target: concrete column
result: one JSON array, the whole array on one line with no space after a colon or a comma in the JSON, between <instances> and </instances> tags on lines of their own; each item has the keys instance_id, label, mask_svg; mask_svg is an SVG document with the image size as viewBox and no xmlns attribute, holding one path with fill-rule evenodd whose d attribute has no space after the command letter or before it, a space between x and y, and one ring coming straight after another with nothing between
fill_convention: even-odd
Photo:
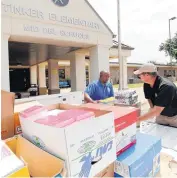
<instances>
[{"instance_id":1,"label":"concrete column","mask_svg":"<svg viewBox=\"0 0 177 178\"><path fill-rule=\"evenodd\" d=\"M59 72L58 61L56 60L51 59L49 60L48 61L48 81L49 85L48 94L55 94L60 93L59 82Z\"/></svg>"},{"instance_id":2,"label":"concrete column","mask_svg":"<svg viewBox=\"0 0 177 178\"><path fill-rule=\"evenodd\" d=\"M10 35L2 34L1 39L1 90L10 91L10 84L9 69L9 49L8 42Z\"/></svg>"},{"instance_id":3,"label":"concrete column","mask_svg":"<svg viewBox=\"0 0 177 178\"><path fill-rule=\"evenodd\" d=\"M126 57L122 57L123 67L123 71L122 69L123 72L123 76L122 74L123 78L123 89L128 89L128 85L127 82L128 84L127 70L127 58Z\"/></svg>"},{"instance_id":4,"label":"concrete column","mask_svg":"<svg viewBox=\"0 0 177 178\"><path fill-rule=\"evenodd\" d=\"M37 84L38 83L37 80L37 65L33 65L35 66L31 66L30 69L30 83L33 84Z\"/></svg>"},{"instance_id":5,"label":"concrete column","mask_svg":"<svg viewBox=\"0 0 177 178\"><path fill-rule=\"evenodd\" d=\"M70 60L71 74L70 72L71 76L71 91L84 91L86 87L86 83L85 66L85 54L83 53L73 53L73 54Z\"/></svg>"},{"instance_id":6,"label":"concrete column","mask_svg":"<svg viewBox=\"0 0 177 178\"><path fill-rule=\"evenodd\" d=\"M98 80L100 71L105 70L109 72L109 47L107 46L100 45L90 48L90 82L93 82L94 80Z\"/></svg>"},{"instance_id":7,"label":"concrete column","mask_svg":"<svg viewBox=\"0 0 177 178\"><path fill-rule=\"evenodd\" d=\"M46 81L45 65L46 64L39 64L38 67L38 78L39 92L40 95L46 95L47 94Z\"/></svg>"}]
</instances>

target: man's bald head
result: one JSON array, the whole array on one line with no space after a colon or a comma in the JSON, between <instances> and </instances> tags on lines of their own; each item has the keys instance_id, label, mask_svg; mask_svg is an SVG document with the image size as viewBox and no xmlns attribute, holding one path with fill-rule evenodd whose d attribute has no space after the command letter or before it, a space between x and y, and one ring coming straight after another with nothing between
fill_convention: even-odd
<instances>
[{"instance_id":1,"label":"man's bald head","mask_svg":"<svg viewBox=\"0 0 177 178\"><path fill-rule=\"evenodd\" d=\"M104 84L108 82L110 77L110 73L108 71L104 71L104 70L100 72L100 81Z\"/></svg>"}]
</instances>

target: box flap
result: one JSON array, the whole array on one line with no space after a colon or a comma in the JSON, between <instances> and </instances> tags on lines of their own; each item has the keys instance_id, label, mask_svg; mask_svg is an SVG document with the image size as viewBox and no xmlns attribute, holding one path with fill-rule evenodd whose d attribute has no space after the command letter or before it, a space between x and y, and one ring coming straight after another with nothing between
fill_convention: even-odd
<instances>
[{"instance_id":1,"label":"box flap","mask_svg":"<svg viewBox=\"0 0 177 178\"><path fill-rule=\"evenodd\" d=\"M16 155L20 158L22 157L25 162L27 163L30 174L33 177L52 177L62 172L64 168L64 161L63 161L56 157L46 152L34 145L24 138L20 136L18 136L17 141Z\"/></svg>"},{"instance_id":2,"label":"box flap","mask_svg":"<svg viewBox=\"0 0 177 178\"><path fill-rule=\"evenodd\" d=\"M83 107L78 108L81 109L82 109L86 111L94 112L96 118L97 117L102 116L102 115L107 114L113 111L108 111L96 109L89 108Z\"/></svg>"},{"instance_id":3,"label":"box flap","mask_svg":"<svg viewBox=\"0 0 177 178\"><path fill-rule=\"evenodd\" d=\"M115 118L119 118L130 114L134 112L137 113L138 116L138 110L140 109L133 107L126 107L114 106L111 106L105 110L112 111L113 111L115 116Z\"/></svg>"},{"instance_id":4,"label":"box flap","mask_svg":"<svg viewBox=\"0 0 177 178\"><path fill-rule=\"evenodd\" d=\"M115 118L119 118L129 114L133 112L137 112L137 114L139 109L134 107L118 106L113 106L102 104L96 104L89 103L81 105L81 107L88 108L103 110L109 111L113 111L115 116Z\"/></svg>"},{"instance_id":5,"label":"box flap","mask_svg":"<svg viewBox=\"0 0 177 178\"><path fill-rule=\"evenodd\" d=\"M52 105L46 106L48 110L52 110L57 109L63 110L76 109L80 107L81 106L67 104L56 104Z\"/></svg>"},{"instance_id":6,"label":"box flap","mask_svg":"<svg viewBox=\"0 0 177 178\"><path fill-rule=\"evenodd\" d=\"M11 137L13 138L6 139L5 142L7 146L11 149L14 154L16 154L16 147L17 141L17 137Z\"/></svg>"},{"instance_id":7,"label":"box flap","mask_svg":"<svg viewBox=\"0 0 177 178\"><path fill-rule=\"evenodd\" d=\"M37 101L31 101L29 102L22 103L18 104L15 104L14 109L14 113L23 111L33 106L38 105L42 105Z\"/></svg>"},{"instance_id":8,"label":"box flap","mask_svg":"<svg viewBox=\"0 0 177 178\"><path fill-rule=\"evenodd\" d=\"M104 104L97 104L91 103L87 103L80 106L83 107L90 108L94 109L105 110L110 107L110 105Z\"/></svg>"},{"instance_id":9,"label":"box flap","mask_svg":"<svg viewBox=\"0 0 177 178\"><path fill-rule=\"evenodd\" d=\"M14 120L13 116L14 112L14 104L15 94L13 93L8 92L4 91L1 90L1 135L2 139L10 138L10 137L14 136Z\"/></svg>"}]
</instances>

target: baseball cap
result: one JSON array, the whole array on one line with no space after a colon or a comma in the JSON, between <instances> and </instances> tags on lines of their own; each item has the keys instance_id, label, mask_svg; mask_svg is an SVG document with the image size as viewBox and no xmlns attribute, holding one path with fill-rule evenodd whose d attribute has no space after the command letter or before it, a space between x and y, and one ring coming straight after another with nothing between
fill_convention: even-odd
<instances>
[{"instance_id":1,"label":"baseball cap","mask_svg":"<svg viewBox=\"0 0 177 178\"><path fill-rule=\"evenodd\" d=\"M150 63L146 63L148 64L145 64L133 73L136 75L140 75L139 74L150 72L148 73L157 72L157 68L154 64Z\"/></svg>"}]
</instances>

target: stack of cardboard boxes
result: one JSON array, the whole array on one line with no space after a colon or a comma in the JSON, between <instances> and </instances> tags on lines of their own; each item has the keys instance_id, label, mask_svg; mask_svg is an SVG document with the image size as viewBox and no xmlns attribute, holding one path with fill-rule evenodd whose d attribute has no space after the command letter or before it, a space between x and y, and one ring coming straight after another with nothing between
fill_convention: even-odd
<instances>
[{"instance_id":1,"label":"stack of cardboard boxes","mask_svg":"<svg viewBox=\"0 0 177 178\"><path fill-rule=\"evenodd\" d=\"M139 112L138 109L133 107L107 106L99 104L95 105L96 104L85 104L84 107L93 108L98 108L113 112L115 120L114 121L115 126L116 142L116 146L117 160L115 161L114 168L115 173L113 177L153 177L159 172L160 168L160 159L161 143L161 139L146 134L136 133L136 123L137 117Z\"/></svg>"},{"instance_id":2,"label":"stack of cardboard boxes","mask_svg":"<svg viewBox=\"0 0 177 178\"><path fill-rule=\"evenodd\" d=\"M2 98L4 97L3 106L4 107L2 127L2 138L7 140L4 141L16 156L23 164L15 169L18 173L18 177L26 176L39 177L66 177L114 177L114 171L116 177L122 176L137 177L144 175L155 175L159 168L159 154L161 146L161 143L159 139L149 136L140 134L136 134L136 122L138 109L131 107L121 107L102 104L86 104L77 106L66 104L56 104L47 106L42 106L38 103L34 103L22 105L23 110L18 109L19 112L17 118L20 118L20 124L22 129L23 137L19 135L17 137L13 137L16 133L14 129L14 113L13 109L14 101L14 95L3 91ZM19 172L19 170L26 169L25 173ZM12 171L10 171L5 175L11 175Z\"/></svg>"}]
</instances>

